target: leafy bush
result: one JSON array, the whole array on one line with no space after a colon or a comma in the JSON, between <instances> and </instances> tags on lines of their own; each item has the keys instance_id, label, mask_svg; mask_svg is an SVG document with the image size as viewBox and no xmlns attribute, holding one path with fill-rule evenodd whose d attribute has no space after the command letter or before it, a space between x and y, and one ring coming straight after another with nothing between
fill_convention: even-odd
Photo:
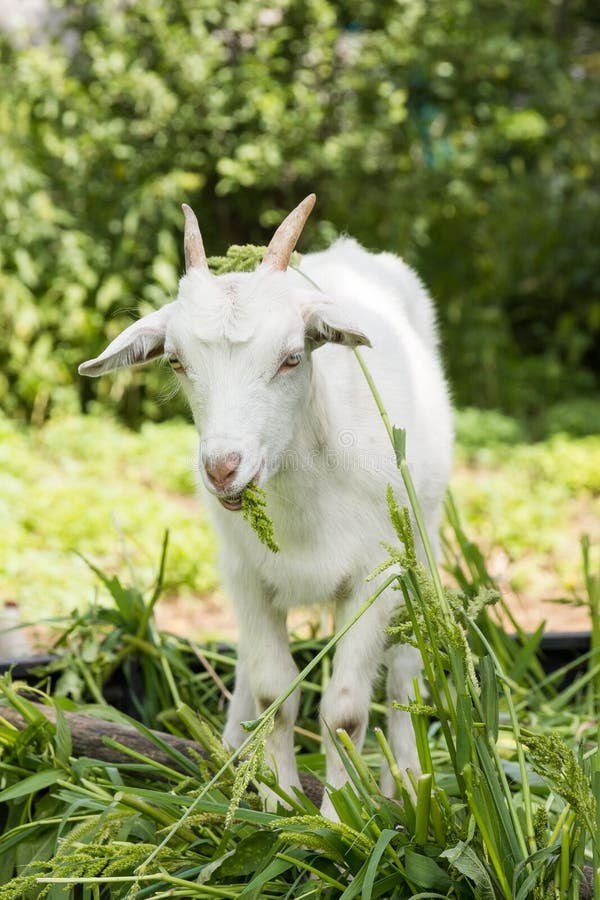
<instances>
[{"instance_id":1,"label":"leafy bush","mask_svg":"<svg viewBox=\"0 0 600 900\"><path fill-rule=\"evenodd\" d=\"M455 418L456 440L463 449L475 451L484 448L521 443L524 438L523 428L518 421L497 411L491 410L480 410L473 407L455 411Z\"/></svg>"},{"instance_id":2,"label":"leafy bush","mask_svg":"<svg viewBox=\"0 0 600 900\"><path fill-rule=\"evenodd\" d=\"M596 435L600 434L600 401L596 398L574 398L552 405L542 416L541 427L545 435L550 435L563 433L575 436Z\"/></svg>"},{"instance_id":3,"label":"leafy bush","mask_svg":"<svg viewBox=\"0 0 600 900\"><path fill-rule=\"evenodd\" d=\"M60 9L55 25L37 44L13 46L4 38L0 50L0 399L5 412L40 423L55 405L71 411L107 403L129 422L162 418L177 400L161 405L154 399L161 376L154 370L122 373L103 383L76 379L76 366L121 329L134 308L144 312L172 297L182 270L180 202L184 199L198 207L209 252L221 252L232 242L263 242L281 215L311 189L319 193L319 211L308 228L303 247L318 247L344 229L374 248L399 250L422 274L439 301L450 369L458 402L535 413L569 393L594 391L598 373L593 353L600 326L599 247L593 235L600 195L594 189L599 153L592 80L597 22L588 4L482 4L473 0L436 2L280 0L267 7L250 0L226 4L212 0L140 0L133 4L113 0L54 2Z\"/></svg>"}]
</instances>

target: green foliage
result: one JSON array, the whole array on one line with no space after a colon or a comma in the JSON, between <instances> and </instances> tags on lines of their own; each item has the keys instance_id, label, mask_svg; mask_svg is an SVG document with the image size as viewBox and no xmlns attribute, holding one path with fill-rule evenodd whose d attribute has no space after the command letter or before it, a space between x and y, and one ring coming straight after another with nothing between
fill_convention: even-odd
<instances>
[{"instance_id":1,"label":"green foliage","mask_svg":"<svg viewBox=\"0 0 600 900\"><path fill-rule=\"evenodd\" d=\"M574 586L573 569L569 575L566 558L576 559L579 532L587 528L586 521L596 522L598 516L600 492L600 439L595 435L577 440L559 435L544 443L513 446L508 453L506 447L500 446L475 451L458 449L458 466L452 484L469 523L476 531L483 547L501 546L512 560L519 561L522 578L527 577L528 555L534 552L539 561L540 554L556 553L560 548L571 547L558 565L566 593ZM575 527L567 528L559 539L556 529L558 523L565 523L575 521ZM524 584L516 584L520 574L514 570L515 587L522 588ZM467 460L468 466L460 465Z\"/></svg>"},{"instance_id":2,"label":"green foliage","mask_svg":"<svg viewBox=\"0 0 600 900\"><path fill-rule=\"evenodd\" d=\"M560 433L567 434L574 436L596 435L600 434L600 403L597 398L588 398L584 397L556 403L544 412L541 418L541 430L544 435L552 435Z\"/></svg>"},{"instance_id":3,"label":"green foliage","mask_svg":"<svg viewBox=\"0 0 600 900\"><path fill-rule=\"evenodd\" d=\"M104 691L116 675L130 685L127 710L146 725L154 726L174 708L186 703L193 705L199 701L198 680L191 677L189 662L191 651L184 642L172 637L167 639L157 631L153 617L153 609L163 590L167 556L168 534L166 532L155 584L146 597L137 585L124 586L116 575L109 577L94 565L88 564L105 588L112 601L111 605L93 606L81 614L73 616L70 625L53 641L53 652L59 654L40 675L53 677L55 696L68 698L78 703L86 699L104 704Z\"/></svg>"},{"instance_id":4,"label":"green foliage","mask_svg":"<svg viewBox=\"0 0 600 900\"><path fill-rule=\"evenodd\" d=\"M593 354L600 326L598 245L593 232L598 216L597 170L600 155L592 81L597 65L597 22L589 4L481 4L471 0L353 2L279 0L267 8L253 0L225 4L212 0L56 2L63 25L36 43L11 45L4 35L0 51L0 399L5 412L40 423L55 406L72 411L107 404L132 424L181 408L179 397L162 406L157 400L163 376L158 369L125 372L97 381L76 378L76 367L130 322L130 311L147 312L174 295L182 268L181 200L196 206L210 254L247 240L263 244L282 215L311 189L319 195L319 212L309 224L303 247L317 247L346 230L373 248L399 250L421 273L439 302L452 380L459 403L489 405L540 416L549 404L595 390L598 372Z\"/></svg>"},{"instance_id":5,"label":"green foliage","mask_svg":"<svg viewBox=\"0 0 600 900\"><path fill-rule=\"evenodd\" d=\"M546 735L525 735L524 739L527 745L533 768L553 785L558 792L582 818L589 828L594 829L596 801L593 794L591 779L584 771L573 751L560 735L550 734Z\"/></svg>"},{"instance_id":6,"label":"green foliage","mask_svg":"<svg viewBox=\"0 0 600 900\"><path fill-rule=\"evenodd\" d=\"M455 429L456 439L461 448L470 451L477 451L483 448L495 447L499 445L512 445L524 442L523 429L518 421L495 410L480 410L473 407L455 411Z\"/></svg>"},{"instance_id":7,"label":"green foliage","mask_svg":"<svg viewBox=\"0 0 600 900\"><path fill-rule=\"evenodd\" d=\"M213 256L208 259L209 267L214 274L218 275L233 272L252 272L262 260L266 251L266 247L262 246L246 245L233 245L229 247L225 256Z\"/></svg>"},{"instance_id":8,"label":"green foliage","mask_svg":"<svg viewBox=\"0 0 600 900\"><path fill-rule=\"evenodd\" d=\"M89 603L97 581L86 565L73 554L75 549L106 571L125 579L131 562L142 587L150 586L155 576L155 556L165 530L173 526L165 584L167 596L177 587L178 596L210 592L218 585L215 561L215 539L193 494L192 466L198 437L187 422L146 423L138 435L106 417L76 416L50 420L41 430L23 428L0 415L0 574L3 597L18 597L26 621L66 614Z\"/></svg>"},{"instance_id":9,"label":"green foliage","mask_svg":"<svg viewBox=\"0 0 600 900\"><path fill-rule=\"evenodd\" d=\"M560 434L575 437L583 437L600 434L600 402L597 397L587 397L583 396L555 403L540 411L539 415L533 419L516 419L497 410L488 410L471 407L455 410L455 421L456 439L462 450L477 452L482 449L514 445L545 440Z\"/></svg>"},{"instance_id":10,"label":"green foliage","mask_svg":"<svg viewBox=\"0 0 600 900\"><path fill-rule=\"evenodd\" d=\"M225 256L214 256L208 258L209 269L217 275L235 272L253 272L261 262L266 251L266 246L246 245L234 245L229 246ZM301 257L299 253L293 252L290 259L290 265L298 267Z\"/></svg>"}]
</instances>

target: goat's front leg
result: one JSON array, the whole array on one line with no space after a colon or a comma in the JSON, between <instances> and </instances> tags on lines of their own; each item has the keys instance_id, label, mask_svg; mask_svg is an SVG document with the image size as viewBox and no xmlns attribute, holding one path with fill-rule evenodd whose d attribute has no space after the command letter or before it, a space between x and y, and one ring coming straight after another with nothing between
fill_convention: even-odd
<instances>
[{"instance_id":1,"label":"goat's front leg","mask_svg":"<svg viewBox=\"0 0 600 900\"><path fill-rule=\"evenodd\" d=\"M233 749L238 749L248 736L248 732L244 730L241 723L253 719L256 714L256 706L250 684L247 665L238 647L238 658L236 664L234 689L229 704L225 729L223 733L223 741Z\"/></svg>"},{"instance_id":2,"label":"goat's front leg","mask_svg":"<svg viewBox=\"0 0 600 900\"><path fill-rule=\"evenodd\" d=\"M335 742L337 728L346 730L358 750L362 748L368 722L372 689L382 661L386 637L384 630L389 620L393 599L389 590L383 593L341 640L335 653L332 677L325 691L321 705L321 716L322 734L327 766L327 782L333 788L339 788L349 779ZM362 588L336 607L336 629L342 627L357 611L374 588L372 584ZM322 813L332 818L337 818L328 794L326 792L321 809Z\"/></svg>"},{"instance_id":3,"label":"goat's front leg","mask_svg":"<svg viewBox=\"0 0 600 900\"><path fill-rule=\"evenodd\" d=\"M228 714L227 722L223 737L232 747L239 747L248 734L241 726L241 722L263 712L289 685L299 672L290 653L285 614L275 608L266 599L250 596L247 583L242 592L233 594L240 627L240 635L235 687ZM273 770L281 787L293 796L293 788L300 785L294 750L294 727L298 711L299 695L297 690L282 705L275 715L274 726L266 744L266 762Z\"/></svg>"}]
</instances>

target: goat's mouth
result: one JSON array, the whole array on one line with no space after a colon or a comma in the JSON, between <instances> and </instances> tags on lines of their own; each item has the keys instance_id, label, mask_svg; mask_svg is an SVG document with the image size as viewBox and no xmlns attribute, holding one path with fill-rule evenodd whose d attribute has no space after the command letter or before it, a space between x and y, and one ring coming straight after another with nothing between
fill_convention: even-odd
<instances>
[{"instance_id":1,"label":"goat's mouth","mask_svg":"<svg viewBox=\"0 0 600 900\"><path fill-rule=\"evenodd\" d=\"M237 495L228 497L222 496L217 498L223 507L229 510L235 511L241 509L242 503L242 492Z\"/></svg>"}]
</instances>

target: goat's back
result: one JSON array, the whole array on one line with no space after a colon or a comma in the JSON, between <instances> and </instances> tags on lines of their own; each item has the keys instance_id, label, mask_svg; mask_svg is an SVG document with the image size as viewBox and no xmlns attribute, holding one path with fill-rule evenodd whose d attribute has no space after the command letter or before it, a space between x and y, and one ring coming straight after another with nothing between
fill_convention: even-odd
<instances>
[{"instance_id":1,"label":"goat's back","mask_svg":"<svg viewBox=\"0 0 600 900\"><path fill-rule=\"evenodd\" d=\"M442 366L435 312L432 300L417 275L398 257L390 253L371 254L353 239L342 238L325 251L304 256L301 268L333 300L344 308L346 315L371 339L372 349L364 349L363 355L393 423L407 430L407 452L417 486L427 495L441 499L451 468L453 433L449 393ZM328 345L315 353L315 366L335 383L336 410L331 414L331 430L346 428L350 418L360 434L367 435L382 448L386 446L387 438L372 397L356 362L346 348Z\"/></svg>"},{"instance_id":2,"label":"goat's back","mask_svg":"<svg viewBox=\"0 0 600 900\"><path fill-rule=\"evenodd\" d=\"M365 281L368 285L367 302L375 287L378 298L374 313L385 316L387 303L392 314L402 312L427 346L432 349L439 344L437 331L435 309L428 293L415 271L396 255L388 252L370 253L353 238L344 237L339 239L326 251L306 255L302 261L301 270L306 272L326 293L332 294L340 301L348 300L356 291L359 283Z\"/></svg>"}]
</instances>

